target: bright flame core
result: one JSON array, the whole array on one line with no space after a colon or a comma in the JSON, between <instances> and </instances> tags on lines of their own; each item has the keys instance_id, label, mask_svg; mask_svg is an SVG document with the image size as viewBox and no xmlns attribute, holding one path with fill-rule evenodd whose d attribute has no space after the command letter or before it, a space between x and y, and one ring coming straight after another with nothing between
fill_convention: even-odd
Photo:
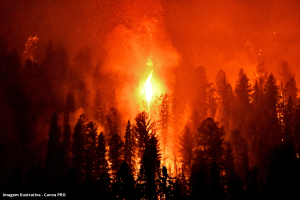
<instances>
[{"instance_id":1,"label":"bright flame core","mask_svg":"<svg viewBox=\"0 0 300 200\"><path fill-rule=\"evenodd\" d=\"M153 95L153 88L151 82L151 81L153 70L152 70L147 79L145 83L144 88L142 91L143 94L144 92L145 96L145 97L147 101L148 106L148 110L149 112L149 107L151 99Z\"/></svg>"}]
</instances>

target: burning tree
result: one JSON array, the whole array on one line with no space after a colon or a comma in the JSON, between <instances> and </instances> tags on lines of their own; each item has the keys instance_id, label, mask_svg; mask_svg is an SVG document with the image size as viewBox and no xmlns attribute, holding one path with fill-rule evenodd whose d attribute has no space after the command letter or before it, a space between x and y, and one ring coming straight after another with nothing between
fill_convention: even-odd
<instances>
[{"instance_id":1,"label":"burning tree","mask_svg":"<svg viewBox=\"0 0 300 200\"><path fill-rule=\"evenodd\" d=\"M160 130L160 136L162 143L163 156L162 157L163 163L165 166L166 160L166 152L168 133L170 121L170 103L169 96L166 94L162 94L160 98L161 98L161 101L159 113L159 118L158 122Z\"/></svg>"},{"instance_id":2,"label":"burning tree","mask_svg":"<svg viewBox=\"0 0 300 200\"><path fill-rule=\"evenodd\" d=\"M135 119L135 123L134 128L133 126L136 135L138 155L138 158L141 159L144 153L146 145L148 142L150 138L150 136L156 133L156 124L150 120L149 114L148 114L145 112L140 112L142 113L138 113Z\"/></svg>"}]
</instances>

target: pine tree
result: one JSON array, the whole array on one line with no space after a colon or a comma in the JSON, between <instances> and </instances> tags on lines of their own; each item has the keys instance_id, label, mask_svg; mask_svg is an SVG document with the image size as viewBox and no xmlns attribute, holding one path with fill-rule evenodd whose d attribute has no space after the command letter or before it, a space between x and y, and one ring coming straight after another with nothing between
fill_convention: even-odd
<instances>
[{"instance_id":1,"label":"pine tree","mask_svg":"<svg viewBox=\"0 0 300 200\"><path fill-rule=\"evenodd\" d=\"M104 132L101 132L98 137L98 143L96 151L96 170L96 175L97 179L99 179L102 173L108 173L108 165L106 157L107 153L106 149L105 140L103 133Z\"/></svg>"},{"instance_id":2,"label":"pine tree","mask_svg":"<svg viewBox=\"0 0 300 200\"><path fill-rule=\"evenodd\" d=\"M283 125L284 123L283 132L282 141L287 141L291 142L294 140L292 140L294 133L294 103L291 96L289 96L287 105L284 110L283 115L284 113L283 120Z\"/></svg>"},{"instance_id":3,"label":"pine tree","mask_svg":"<svg viewBox=\"0 0 300 200\"><path fill-rule=\"evenodd\" d=\"M207 94L212 84L207 82L209 81L208 80L206 74L206 70L204 66L199 66L201 67L197 67L194 71L193 74L195 78L195 86L197 89L195 92L197 93L193 95L197 97L196 98L194 102L195 109L199 114L201 122L205 117L208 109Z\"/></svg>"},{"instance_id":4,"label":"pine tree","mask_svg":"<svg viewBox=\"0 0 300 200\"><path fill-rule=\"evenodd\" d=\"M190 189L189 193L192 195L193 199L207 199L209 195L209 168L207 163L207 157L204 152L203 150L198 150L195 152L196 156L196 157L195 161L192 166L191 175L189 179L189 183Z\"/></svg>"},{"instance_id":5,"label":"pine tree","mask_svg":"<svg viewBox=\"0 0 300 200\"><path fill-rule=\"evenodd\" d=\"M209 193L208 192L209 190L213 198L221 198L223 194L222 193L220 182L220 176L222 160L223 150L223 138L224 132L223 127L219 127L217 122L216 122L211 118L206 118L201 124L198 130L197 137L197 148L195 152L196 155L193 167L192 168L191 183L193 196L196 198L200 197L202 192L204 196L204 199L208 197ZM200 183L197 183L197 179L199 179Z\"/></svg>"},{"instance_id":6,"label":"pine tree","mask_svg":"<svg viewBox=\"0 0 300 200\"><path fill-rule=\"evenodd\" d=\"M159 185L160 167L160 150L158 146L158 140L154 134L152 134L146 145L145 149L141 162L141 166L139 176L139 184L141 185L142 191L146 192L141 196L143 196L147 199L156 199L158 198L157 187Z\"/></svg>"},{"instance_id":7,"label":"pine tree","mask_svg":"<svg viewBox=\"0 0 300 200\"><path fill-rule=\"evenodd\" d=\"M237 97L237 102L238 100L239 107L244 109L248 107L250 103L250 99L251 85L249 84L249 80L243 69L240 69L239 75L239 78L236 83L235 89L235 93Z\"/></svg>"},{"instance_id":8,"label":"pine tree","mask_svg":"<svg viewBox=\"0 0 300 200\"><path fill-rule=\"evenodd\" d=\"M290 95L291 97L293 102L296 102L297 96L298 91L297 86L295 79L295 77L292 77L285 85L285 95L287 100Z\"/></svg>"},{"instance_id":9,"label":"pine tree","mask_svg":"<svg viewBox=\"0 0 300 200\"><path fill-rule=\"evenodd\" d=\"M254 103L252 103L254 106L254 110L259 110L259 108L258 108L262 101L263 96L263 92L261 87L260 87L258 82L256 79L255 84L253 88L253 93L251 94L252 102Z\"/></svg>"},{"instance_id":10,"label":"pine tree","mask_svg":"<svg viewBox=\"0 0 300 200\"><path fill-rule=\"evenodd\" d=\"M96 172L95 174L96 166L96 149L97 141L96 143L97 131L97 127L95 123L91 122L89 122L86 126L86 133L85 140L86 138L85 145L85 165L86 179L90 181L96 179Z\"/></svg>"},{"instance_id":11,"label":"pine tree","mask_svg":"<svg viewBox=\"0 0 300 200\"><path fill-rule=\"evenodd\" d=\"M295 110L294 125L294 130L293 139L295 147L295 151L299 154L297 155L300 156L300 102L298 102L298 104Z\"/></svg>"},{"instance_id":12,"label":"pine tree","mask_svg":"<svg viewBox=\"0 0 300 200\"><path fill-rule=\"evenodd\" d=\"M208 109L207 116L210 117L214 118L217 110L217 105L218 107L217 102L216 91L215 87L212 87L208 90L207 95L207 99Z\"/></svg>"},{"instance_id":13,"label":"pine tree","mask_svg":"<svg viewBox=\"0 0 300 200\"><path fill-rule=\"evenodd\" d=\"M266 141L268 145L272 145L270 147L274 146L280 143L281 141L280 135L281 131L279 124L279 121L277 115L278 92L278 87L276 84L276 80L273 74L270 74L266 83L266 91L265 98L266 96L265 106L267 110L266 111L267 122L265 125L265 129L269 130L264 141Z\"/></svg>"},{"instance_id":14,"label":"pine tree","mask_svg":"<svg viewBox=\"0 0 300 200\"><path fill-rule=\"evenodd\" d=\"M193 158L193 150L195 143L192 134L188 125L186 125L180 137L180 144L179 151L181 156L182 168L185 174L185 176L189 177L191 173L192 162Z\"/></svg>"},{"instance_id":15,"label":"pine tree","mask_svg":"<svg viewBox=\"0 0 300 200\"><path fill-rule=\"evenodd\" d=\"M201 124L198 130L197 139L197 146L205 152L207 156L209 162L215 161L219 163L224 150L222 145L223 143L223 138L224 132L223 127L219 127L217 122L216 122L211 118L206 118Z\"/></svg>"},{"instance_id":16,"label":"pine tree","mask_svg":"<svg viewBox=\"0 0 300 200\"><path fill-rule=\"evenodd\" d=\"M84 180L84 165L85 159L84 161L85 151L85 133L86 127L85 129L86 123L86 118L84 114L82 114L78 120L76 125L74 129L74 132L72 142L72 156L73 154L72 161L72 165L74 169L76 174L77 180L78 181L80 182Z\"/></svg>"},{"instance_id":17,"label":"pine tree","mask_svg":"<svg viewBox=\"0 0 300 200\"><path fill-rule=\"evenodd\" d=\"M234 97L232 88L230 84L229 84L224 71L220 70L217 74L215 81L216 87L217 92L219 97L219 104L218 108L216 112L216 121L217 119L228 133L229 130L229 120L231 116L231 114L233 102Z\"/></svg>"},{"instance_id":18,"label":"pine tree","mask_svg":"<svg viewBox=\"0 0 300 200\"><path fill-rule=\"evenodd\" d=\"M142 159L142 156L144 153L145 148L147 143L148 143L150 136L156 132L155 125L155 123L151 122L149 115L145 112L140 112L142 113L138 113L135 119L134 131L136 135L137 140L138 156L139 159Z\"/></svg>"},{"instance_id":19,"label":"pine tree","mask_svg":"<svg viewBox=\"0 0 300 200\"><path fill-rule=\"evenodd\" d=\"M123 157L123 142L118 134L114 134L116 135L113 135L109 143L109 155L111 163L111 168L113 175L116 175L118 170L122 163Z\"/></svg>"},{"instance_id":20,"label":"pine tree","mask_svg":"<svg viewBox=\"0 0 300 200\"><path fill-rule=\"evenodd\" d=\"M225 147L223 157L223 169L224 173L223 182L222 180L225 193L229 193L232 192L233 186L233 181L234 181L236 177L235 172L235 162L234 164L235 158L233 154L233 150L232 146L230 142L225 142Z\"/></svg>"},{"instance_id":21,"label":"pine tree","mask_svg":"<svg viewBox=\"0 0 300 200\"><path fill-rule=\"evenodd\" d=\"M96 92L94 100L94 118L98 121L99 121L100 124L104 125L105 123L105 107L102 95L103 95L100 89L97 89Z\"/></svg>"},{"instance_id":22,"label":"pine tree","mask_svg":"<svg viewBox=\"0 0 300 200\"><path fill-rule=\"evenodd\" d=\"M243 124L244 119L249 110L250 106L250 98L251 86L249 83L249 79L248 79L246 74L245 74L243 69L241 69L238 76L239 76L239 78L236 83L235 90L236 97L235 104L234 103L235 108L233 110L233 115L235 122L236 126L240 128Z\"/></svg>"},{"instance_id":23,"label":"pine tree","mask_svg":"<svg viewBox=\"0 0 300 200\"><path fill-rule=\"evenodd\" d=\"M105 116L105 120L104 133L105 131L107 141L111 141L109 140L116 134L118 134L120 137L121 131L121 117L119 111L115 108L112 107L109 111L109 113Z\"/></svg>"},{"instance_id":24,"label":"pine tree","mask_svg":"<svg viewBox=\"0 0 300 200\"><path fill-rule=\"evenodd\" d=\"M178 153L179 139L175 131L175 130L179 130L183 125L182 123L183 123L181 119L183 114L182 107L178 101L178 100L174 98L171 105L171 109L172 113L171 118L171 126L173 129L172 135L171 137L173 145L172 146L172 158L174 162L174 171L176 176L178 174L178 170L179 158Z\"/></svg>"},{"instance_id":25,"label":"pine tree","mask_svg":"<svg viewBox=\"0 0 300 200\"><path fill-rule=\"evenodd\" d=\"M129 200L134 198L134 180L133 176L129 167L125 161L123 161L117 173L116 179L116 183L114 185L114 189L113 193L116 198L118 199L122 199Z\"/></svg>"},{"instance_id":26,"label":"pine tree","mask_svg":"<svg viewBox=\"0 0 300 200\"><path fill-rule=\"evenodd\" d=\"M98 143L96 153L96 165L95 170L96 168L96 174L97 182L99 186L99 191L100 199L111 199L110 196L111 191L110 189L111 183L110 176L108 172L109 171L107 159L107 153L106 149L105 140L103 132L101 132L98 137Z\"/></svg>"},{"instance_id":27,"label":"pine tree","mask_svg":"<svg viewBox=\"0 0 300 200\"><path fill-rule=\"evenodd\" d=\"M61 150L61 167L65 174L68 170L70 166L70 160L71 142L71 128L69 124L69 115L67 109L64 114L64 121L63 134L63 138Z\"/></svg>"},{"instance_id":28,"label":"pine tree","mask_svg":"<svg viewBox=\"0 0 300 200\"><path fill-rule=\"evenodd\" d=\"M162 157L163 163L165 163L166 157L166 150L167 144L168 132L170 120L170 103L169 96L166 94L162 94L160 98L161 98L161 103L159 113L159 122L158 120L160 131L160 138L162 142L163 151L163 155Z\"/></svg>"},{"instance_id":29,"label":"pine tree","mask_svg":"<svg viewBox=\"0 0 300 200\"><path fill-rule=\"evenodd\" d=\"M58 118L55 112L52 116L51 119L49 133L48 132L49 137L47 147L47 156L45 162L45 166L48 176L50 180L56 180L58 179L60 174L59 173L60 169L59 168L59 158L60 148L61 132L60 128L58 124Z\"/></svg>"},{"instance_id":30,"label":"pine tree","mask_svg":"<svg viewBox=\"0 0 300 200\"><path fill-rule=\"evenodd\" d=\"M130 122L129 119L126 128L125 138L124 155L124 160L127 164L128 163L129 168L133 174L134 171L135 161L135 140L134 135L132 131L132 127Z\"/></svg>"}]
</instances>

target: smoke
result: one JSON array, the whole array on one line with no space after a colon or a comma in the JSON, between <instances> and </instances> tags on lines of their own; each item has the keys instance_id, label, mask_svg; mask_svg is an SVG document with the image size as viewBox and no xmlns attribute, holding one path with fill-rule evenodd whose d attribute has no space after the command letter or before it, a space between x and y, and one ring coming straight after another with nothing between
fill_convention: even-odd
<instances>
[{"instance_id":1,"label":"smoke","mask_svg":"<svg viewBox=\"0 0 300 200\"><path fill-rule=\"evenodd\" d=\"M162 11L159 1L143 1L143 3L129 1L125 1L121 12L123 15L121 18L124 23L116 26L111 33L107 35L105 43L105 49L107 57L105 58L104 69L107 73L113 72L121 75L124 79L118 83L118 87L116 93L116 98L118 102L118 109L124 112L126 117L130 118L134 117L138 110L141 99L141 95L142 87L150 72L153 68L154 72L153 77L153 84L159 84L156 88L160 90L160 92L167 92L171 91L167 87L167 82L170 82L170 76L166 76L172 67L177 66L180 58L176 50L172 45L166 32L164 22L162 19ZM153 63L152 67L145 66L149 58Z\"/></svg>"},{"instance_id":2,"label":"smoke","mask_svg":"<svg viewBox=\"0 0 300 200\"><path fill-rule=\"evenodd\" d=\"M296 83L299 84L300 60L298 53L300 42L300 2L296 0L290 1L271 0L261 1L229 1L165 0L122 0L118 1L100 0L75 1L65 0L45 1L32 0L28 1L4 1L0 8L0 58L15 47L21 56L29 36L39 37L34 59L40 65L44 60L49 39L62 43L65 49L57 50L58 58L63 60L65 64L61 66L55 64L56 69L45 73L42 78L38 70L30 76L37 78L25 80L27 102L15 102L15 105L31 105L23 113L30 115L39 103L42 108L32 117L36 123L36 132L44 132L36 139L46 141L45 124L49 124L51 113L56 109L61 113L66 103L65 100L68 92L75 92L76 103L81 104L70 118L73 127L81 112L85 112L90 120L94 120L92 113L97 89L101 90L101 99L105 104L106 111L113 106L118 108L122 115L123 121L132 120L141 107L142 102L141 93L143 85L152 68L145 65L150 58L153 63L153 82L160 91L178 99L184 120L188 119L194 109L192 105L203 96L197 89L200 75L204 80L205 70L198 66L205 66L208 81L213 83L218 71L224 70L229 83L234 87L239 69L243 68L252 82L258 73L264 72L273 73L285 84L291 77L295 77ZM6 113L1 115L3 119L7 114L11 124L19 111L11 102L1 101ZM0 82L3 96L10 92L18 96L19 92L4 84L12 81ZM71 67L72 80L67 79L62 75ZM10 132L10 128L3 123L3 128ZM6 79L15 76L11 73ZM15 110L12 115L9 110ZM28 128L28 133L34 132ZM12 97L16 101L20 99Z\"/></svg>"},{"instance_id":3,"label":"smoke","mask_svg":"<svg viewBox=\"0 0 300 200\"><path fill-rule=\"evenodd\" d=\"M300 45L299 34L299 24L300 20L299 7L299 1L221 1L162 1L164 12L164 17L168 32L175 47L183 57L182 64L195 66L202 65L207 68L208 76L210 80L214 80L216 73L221 69L225 71L231 84L234 84L237 79L238 70L243 67L249 78L254 78L254 74L257 64L262 62L266 64L267 70L273 73L281 60L287 60L294 72L299 74L299 65L300 61L296 52Z\"/></svg>"}]
</instances>

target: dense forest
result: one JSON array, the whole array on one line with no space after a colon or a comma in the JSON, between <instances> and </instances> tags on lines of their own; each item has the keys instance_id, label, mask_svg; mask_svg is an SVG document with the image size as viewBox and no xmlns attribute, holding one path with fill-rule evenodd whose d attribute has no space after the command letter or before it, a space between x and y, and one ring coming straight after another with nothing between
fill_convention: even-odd
<instances>
[{"instance_id":1,"label":"dense forest","mask_svg":"<svg viewBox=\"0 0 300 200\"><path fill-rule=\"evenodd\" d=\"M0 62L1 114L0 133L0 190L4 193L66 193L67 197L77 197L81 199L267 199L275 198L299 199L300 177L300 104L294 75L287 73L289 64L285 61L280 64L287 77L287 81L278 80L262 66L256 72L256 79L250 81L242 68L237 73L236 82L233 86L228 82L225 71L219 71L213 84L207 79L205 66L186 68L193 94L191 99L180 98L182 91L179 79L172 94L162 94L155 99L156 116L142 109L131 119L125 119L117 107L116 87L128 78L118 74L102 72L101 62L93 66L89 48L79 50L72 65L67 52L62 44L49 41L43 61L37 62L34 58L35 54L31 48L35 41L32 37L21 55L15 50L9 51L5 41L1 41ZM192 112L185 112L185 105L189 101ZM174 70L174 75L182 72Z\"/></svg>"},{"instance_id":2,"label":"dense forest","mask_svg":"<svg viewBox=\"0 0 300 200\"><path fill-rule=\"evenodd\" d=\"M268 199L300 199L300 100L298 91L300 80L300 0L259 0L243 1L229 0L189 1L159 0L86 0L82 1L66 0L0 0L0 193L1 197L62 197L70 199L193 199L213 200Z\"/></svg>"}]
</instances>

